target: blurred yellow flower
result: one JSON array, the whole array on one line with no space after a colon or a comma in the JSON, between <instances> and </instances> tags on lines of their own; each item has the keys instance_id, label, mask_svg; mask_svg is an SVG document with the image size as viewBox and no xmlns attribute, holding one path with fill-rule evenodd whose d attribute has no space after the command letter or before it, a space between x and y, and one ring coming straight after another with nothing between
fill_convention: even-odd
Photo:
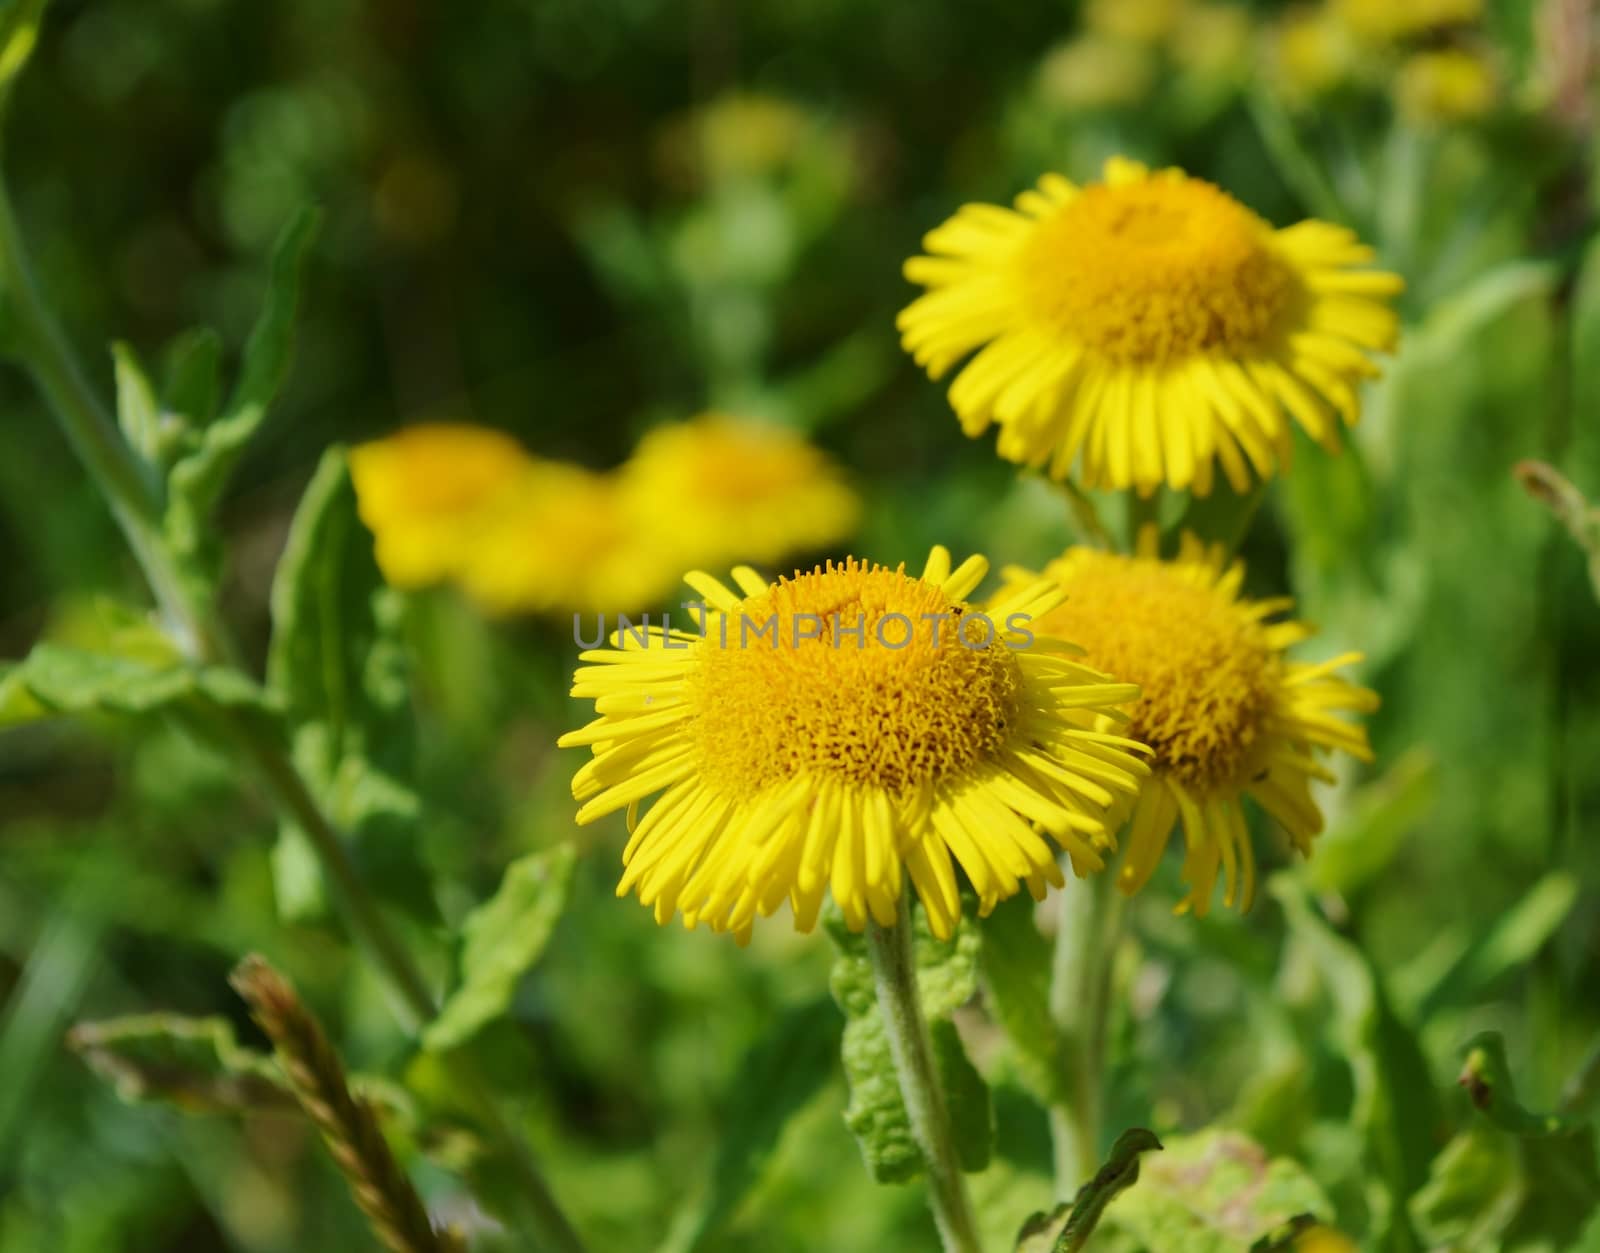
<instances>
[{"instance_id":1,"label":"blurred yellow flower","mask_svg":"<svg viewBox=\"0 0 1600 1253\"><path fill-rule=\"evenodd\" d=\"M1231 81L1243 78L1249 72L1252 40L1254 29L1249 11L1241 4L1193 4L1184 11L1172 35L1171 48L1173 59L1186 69L1206 79Z\"/></svg>"},{"instance_id":2,"label":"blurred yellow flower","mask_svg":"<svg viewBox=\"0 0 1600 1253\"><path fill-rule=\"evenodd\" d=\"M1084 24L1090 31L1115 38L1153 43L1163 39L1172 33L1188 5L1188 0L1091 0L1084 12Z\"/></svg>"},{"instance_id":3,"label":"blurred yellow flower","mask_svg":"<svg viewBox=\"0 0 1600 1253\"><path fill-rule=\"evenodd\" d=\"M693 182L774 174L796 157L814 124L798 105L776 96L753 92L729 92L666 125L658 137L656 155L661 164L679 180Z\"/></svg>"},{"instance_id":4,"label":"blurred yellow flower","mask_svg":"<svg viewBox=\"0 0 1600 1253\"><path fill-rule=\"evenodd\" d=\"M457 573L463 555L477 542L501 502L528 469L528 458L516 441L499 432L476 426L449 424L420 424L351 449L350 466L361 518L374 535L376 557L386 581L399 588L417 588L438 582Z\"/></svg>"},{"instance_id":5,"label":"blurred yellow flower","mask_svg":"<svg viewBox=\"0 0 1600 1253\"><path fill-rule=\"evenodd\" d=\"M1407 58L1400 70L1395 85L1396 100L1401 112L1413 122L1425 125L1465 121L1485 116L1494 106L1496 95L1496 78L1492 67L1484 56L1463 49L1451 48L1416 53Z\"/></svg>"},{"instance_id":6,"label":"blurred yellow flower","mask_svg":"<svg viewBox=\"0 0 1600 1253\"><path fill-rule=\"evenodd\" d=\"M1360 53L1348 28L1328 9L1303 7L1289 10L1269 31L1269 58L1280 87L1288 97L1298 102L1308 101L1335 89L1352 79L1360 60Z\"/></svg>"},{"instance_id":7,"label":"blurred yellow flower","mask_svg":"<svg viewBox=\"0 0 1600 1253\"><path fill-rule=\"evenodd\" d=\"M657 543L660 528L650 526L632 512L616 476L599 473L574 464L530 459L527 469L488 525L480 529L470 550L463 554L457 573L465 593L487 614L560 612L629 613L651 608L675 584L677 565Z\"/></svg>"},{"instance_id":8,"label":"blurred yellow flower","mask_svg":"<svg viewBox=\"0 0 1600 1253\"><path fill-rule=\"evenodd\" d=\"M1140 686L1124 732L1154 750L1153 773L1132 810L1119 886L1130 895L1148 881L1180 819L1187 844L1182 876L1191 890L1179 908L1206 914L1220 869L1224 882L1224 903L1248 908L1254 891L1255 863L1241 802L1248 795L1283 826L1295 850L1308 855L1323 818L1310 793L1311 781L1333 779L1316 752L1336 749L1370 761L1364 729L1335 715L1339 711L1372 712L1377 696L1335 673L1360 657L1351 653L1312 665L1286 659L1286 648L1311 637L1313 629L1294 620L1269 621L1293 606L1288 597L1255 601L1239 597L1243 566L1186 534L1176 560L1159 558L1157 529L1146 527L1133 557L1074 547L1045 567L1042 576L1059 584L1068 599L1035 627L1064 636L1085 648L1085 662ZM1006 590L1032 585L1040 576L1025 570L1007 570Z\"/></svg>"},{"instance_id":9,"label":"blurred yellow flower","mask_svg":"<svg viewBox=\"0 0 1600 1253\"><path fill-rule=\"evenodd\" d=\"M1090 33L1079 37L1049 53L1039 66L1037 82L1041 100L1064 110L1082 110L1131 105L1144 99L1155 83L1155 60L1148 47L1119 38Z\"/></svg>"},{"instance_id":10,"label":"blurred yellow flower","mask_svg":"<svg viewBox=\"0 0 1600 1253\"><path fill-rule=\"evenodd\" d=\"M1153 172L1139 163L1112 158L1102 184L1080 187L1053 173L1016 199L1016 209L969 204L923 240L929 254L907 261L905 276L929 289L898 316L904 346L935 380L972 353L948 391L951 404L971 437L998 423L1000 456L1065 477L1078 462L1086 486L1152 492L1162 484L1206 495L1217 462L1236 491L1248 489L1251 471L1268 477L1290 457L1292 417L1316 442L1337 449L1339 420L1354 424L1360 414L1356 383L1378 372L1368 354L1393 347L1399 324L1387 301L1403 287L1397 275L1368 269L1373 254L1346 228L1311 220L1278 231L1218 188L1174 169Z\"/></svg>"},{"instance_id":11,"label":"blurred yellow flower","mask_svg":"<svg viewBox=\"0 0 1600 1253\"><path fill-rule=\"evenodd\" d=\"M1293 1253L1359 1253L1356 1243L1337 1229L1321 1224L1317 1224L1307 1228L1296 1235L1291 1246Z\"/></svg>"},{"instance_id":12,"label":"blurred yellow flower","mask_svg":"<svg viewBox=\"0 0 1600 1253\"><path fill-rule=\"evenodd\" d=\"M723 566L739 560L767 565L793 553L818 549L847 538L859 522L861 501L829 459L794 431L710 413L686 422L658 426L645 435L620 474L627 507L641 529L659 531L659 543L676 554L676 570L691 565Z\"/></svg>"},{"instance_id":13,"label":"blurred yellow flower","mask_svg":"<svg viewBox=\"0 0 1600 1253\"><path fill-rule=\"evenodd\" d=\"M810 931L829 888L851 929L893 924L906 875L921 897L934 934L950 937L960 915L957 863L975 888L984 913L1025 885L1036 898L1064 879L1048 836L1068 851L1078 874L1103 867L1108 807L1131 804L1144 768L1127 739L1090 728L1137 692L1078 663L1061 641L1027 641L1016 629L1061 603L1061 592L1044 582L1021 583L980 621L966 601L988 568L977 556L953 570L947 550L935 548L920 576L851 559L770 583L745 566L733 571L738 591L701 572L686 577L707 604L701 632L616 633L609 648L583 653L572 695L595 700L599 718L559 742L594 751L572 782L580 824L627 808L631 830L618 895L634 891L664 925L674 913L747 940L755 918L790 903L798 930ZM640 819L639 802L665 792Z\"/></svg>"},{"instance_id":14,"label":"blurred yellow flower","mask_svg":"<svg viewBox=\"0 0 1600 1253\"><path fill-rule=\"evenodd\" d=\"M1483 14L1484 0L1330 0L1333 14L1353 33L1368 42L1392 42L1439 27L1476 22Z\"/></svg>"}]
</instances>

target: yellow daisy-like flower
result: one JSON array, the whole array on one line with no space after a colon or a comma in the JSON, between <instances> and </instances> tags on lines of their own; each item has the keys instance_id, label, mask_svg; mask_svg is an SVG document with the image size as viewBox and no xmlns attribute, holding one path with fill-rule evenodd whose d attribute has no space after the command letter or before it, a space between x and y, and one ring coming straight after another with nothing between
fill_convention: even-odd
<instances>
[{"instance_id":1,"label":"yellow daisy-like flower","mask_svg":"<svg viewBox=\"0 0 1600 1253\"><path fill-rule=\"evenodd\" d=\"M792 430L708 413L690 421L659 426L646 433L621 473L622 489L640 528L661 531L660 541L679 556L678 568L699 565L719 566L739 561L769 564L796 552L818 549L847 538L857 526L861 510L859 498L827 456Z\"/></svg>"},{"instance_id":2,"label":"yellow daisy-like flower","mask_svg":"<svg viewBox=\"0 0 1600 1253\"><path fill-rule=\"evenodd\" d=\"M1244 566L1187 534L1174 561L1159 558L1157 529L1148 527L1131 557L1075 547L1047 566L1042 575L1058 583L1068 596L1063 605L1039 619L1036 629L1064 634L1083 646L1087 663L1139 684L1141 695L1128 709L1127 733L1153 749L1153 771L1131 814L1119 886L1130 894L1148 882L1180 818L1187 846L1182 876L1191 889L1179 908L1206 914L1220 870L1225 882L1224 904L1248 908L1254 892L1255 862L1241 801L1249 795L1284 827L1295 850L1307 855L1323 823L1309 784L1333 779L1316 752L1339 749L1365 761L1372 759L1363 727L1335 715L1340 711L1371 712L1378 697L1336 673L1360 657L1351 653L1312 665L1286 659L1284 650L1314 634L1297 620L1271 621L1293 605L1288 597L1253 601L1239 597ZM1040 577L1024 570L1009 570L1007 587L1028 586Z\"/></svg>"},{"instance_id":3,"label":"yellow daisy-like flower","mask_svg":"<svg viewBox=\"0 0 1600 1253\"><path fill-rule=\"evenodd\" d=\"M920 576L851 559L770 583L746 566L733 571L738 592L702 572L686 578L706 603L702 632L617 633L610 648L583 653L572 694L594 700L599 718L559 742L594 750L573 781L580 824L627 808L631 828L618 895L634 891L663 925L675 913L747 940L754 920L790 903L798 929L810 931L829 888L850 927L894 923L905 876L921 896L933 933L948 938L959 918L958 864L986 910L1025 885L1036 898L1063 879L1050 839L1067 851L1079 875L1103 867L1108 808L1131 803L1144 768L1131 741L1090 724L1112 725L1115 706L1137 692L1074 660L1070 645L1039 636L1029 643L1026 623L1061 603L1061 591L1045 581L1024 582L979 617L966 599L988 569L978 556L952 570L948 551L936 547ZM638 803L663 792L641 819Z\"/></svg>"},{"instance_id":4,"label":"yellow daisy-like flower","mask_svg":"<svg viewBox=\"0 0 1600 1253\"><path fill-rule=\"evenodd\" d=\"M1407 59L1397 75L1394 86L1396 101L1402 113L1414 123L1426 126L1454 123L1484 117L1494 108L1497 86L1495 70L1486 57L1470 50L1450 48L1416 53Z\"/></svg>"},{"instance_id":5,"label":"yellow daisy-like flower","mask_svg":"<svg viewBox=\"0 0 1600 1253\"><path fill-rule=\"evenodd\" d=\"M376 558L387 582L399 588L419 588L452 576L494 516L495 511L528 470L529 460L517 441L495 430L467 425L430 423L408 427L390 436L354 447L350 454L350 468L362 520L374 534Z\"/></svg>"},{"instance_id":6,"label":"yellow daisy-like flower","mask_svg":"<svg viewBox=\"0 0 1600 1253\"><path fill-rule=\"evenodd\" d=\"M1016 199L1016 209L970 204L924 238L928 254L907 261L906 277L930 289L898 316L904 345L935 379L975 352L949 388L950 401L971 437L998 423L1000 456L1064 477L1077 461L1088 487L1211 490L1215 461L1238 492L1249 488L1250 470L1267 477L1290 457L1291 418L1321 444L1337 449L1339 418L1353 424L1360 414L1356 383L1377 372L1368 354L1393 347L1399 324L1387 301L1403 287L1394 274L1365 269L1374 254L1345 228L1313 220L1278 230L1210 183L1117 158L1106 163L1104 183L1081 187L1053 173Z\"/></svg>"},{"instance_id":7,"label":"yellow daisy-like flower","mask_svg":"<svg viewBox=\"0 0 1600 1253\"><path fill-rule=\"evenodd\" d=\"M464 553L456 574L467 596L488 614L561 612L629 613L653 607L674 585L679 567L658 542L661 528L648 526L631 511L617 478L573 464L530 458L526 469L491 521L480 529L471 551Z\"/></svg>"},{"instance_id":8,"label":"yellow daisy-like flower","mask_svg":"<svg viewBox=\"0 0 1600 1253\"><path fill-rule=\"evenodd\" d=\"M1370 42L1387 43L1441 27L1476 22L1483 16L1484 0L1337 0L1332 0L1333 12L1353 33Z\"/></svg>"}]
</instances>

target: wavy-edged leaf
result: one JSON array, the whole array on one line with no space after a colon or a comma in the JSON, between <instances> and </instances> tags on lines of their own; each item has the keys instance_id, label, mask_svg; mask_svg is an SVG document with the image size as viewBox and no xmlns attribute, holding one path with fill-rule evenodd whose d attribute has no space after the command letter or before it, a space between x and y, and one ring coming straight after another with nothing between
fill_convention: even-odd
<instances>
[{"instance_id":1,"label":"wavy-edged leaf","mask_svg":"<svg viewBox=\"0 0 1600 1253\"><path fill-rule=\"evenodd\" d=\"M297 1109L297 1104L270 1056L240 1045L229 1020L219 1017L193 1018L171 1013L151 1013L77 1024L68 1034L67 1043L95 1073L112 1084L120 1098L126 1102L161 1101L193 1113L236 1113L266 1109Z\"/></svg>"}]
</instances>

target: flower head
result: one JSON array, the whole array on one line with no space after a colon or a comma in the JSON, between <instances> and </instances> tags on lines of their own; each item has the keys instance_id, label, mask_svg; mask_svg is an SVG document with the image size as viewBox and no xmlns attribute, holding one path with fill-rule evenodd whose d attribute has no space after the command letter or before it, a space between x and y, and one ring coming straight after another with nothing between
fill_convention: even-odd
<instances>
[{"instance_id":1,"label":"flower head","mask_svg":"<svg viewBox=\"0 0 1600 1253\"><path fill-rule=\"evenodd\" d=\"M1136 692L1075 661L1069 645L1039 636L1026 645L1026 622L1060 603L1060 592L1044 581L1023 582L982 616L966 602L988 565L974 557L952 571L948 552L935 548L921 576L849 559L769 583L747 567L734 570L737 591L700 572L686 579L705 600L702 632L617 633L610 648L583 653L572 694L594 700L599 718L560 742L594 749L572 782L580 824L626 807L631 827L618 894L636 891L663 924L674 914L747 938L755 918L790 903L798 929L809 932L829 888L850 927L893 923L905 876L916 887L935 933L948 938L959 916L958 864L986 911L1025 885L1036 898L1063 880L1050 839L1067 851L1078 874L1102 867L1108 808L1130 803L1144 769L1126 739L1090 724L1115 722L1113 706ZM663 793L641 818L635 807L657 791Z\"/></svg>"},{"instance_id":2,"label":"flower head","mask_svg":"<svg viewBox=\"0 0 1600 1253\"><path fill-rule=\"evenodd\" d=\"M569 463L529 458L525 471L461 560L457 574L464 592L482 610L491 614L555 612L630 612L648 608L673 587L677 562L658 544L659 534L634 516L616 477Z\"/></svg>"},{"instance_id":3,"label":"flower head","mask_svg":"<svg viewBox=\"0 0 1600 1253\"><path fill-rule=\"evenodd\" d=\"M1162 484L1208 494L1216 462L1237 491L1248 488L1251 468L1265 478L1290 456L1290 417L1320 443L1337 448L1339 418L1352 424L1360 415L1355 383L1377 371L1367 354L1393 346L1398 322L1385 301L1403 286L1396 275L1362 268L1373 256L1347 229L1313 220L1277 231L1217 187L1174 170L1153 172L1138 163L1113 158L1101 184L1082 187L1050 174L1009 208L970 204L924 239L929 253L906 262L906 277L930 289L898 317L904 345L935 379L976 351L950 387L950 399L969 436L998 423L1000 455L1063 477L1080 461L1086 486L1154 490Z\"/></svg>"},{"instance_id":4,"label":"flower head","mask_svg":"<svg viewBox=\"0 0 1600 1253\"><path fill-rule=\"evenodd\" d=\"M497 431L469 425L422 423L352 449L349 460L361 518L374 535L377 560L387 582L404 589L425 586L452 576L490 522L499 504L511 494L528 468L528 459L515 440Z\"/></svg>"},{"instance_id":5,"label":"flower head","mask_svg":"<svg viewBox=\"0 0 1600 1253\"><path fill-rule=\"evenodd\" d=\"M1323 818L1310 792L1311 781L1333 779L1315 753L1333 748L1370 761L1364 729L1335 715L1340 711L1369 712L1377 707L1377 696L1336 673L1360 658L1352 653L1314 664L1289 661L1284 650L1313 634L1302 622L1274 619L1292 606L1288 599L1250 600L1238 596L1244 568L1186 534L1176 560L1160 559L1155 528L1145 529L1134 557L1075 547L1045 568L1044 576L1060 584L1068 599L1038 622L1039 629L1065 634L1084 647L1086 662L1140 685L1140 697L1127 708L1126 733L1153 749L1152 772L1132 812L1120 884L1130 894L1149 881L1176 823L1182 821L1187 851L1182 874L1191 891L1181 907L1207 913L1219 871L1225 880L1224 903L1247 909L1254 891L1254 858L1240 801L1248 795L1283 826L1295 850L1308 855ZM1040 576L1008 570L1008 587L1024 586Z\"/></svg>"},{"instance_id":6,"label":"flower head","mask_svg":"<svg viewBox=\"0 0 1600 1253\"><path fill-rule=\"evenodd\" d=\"M1441 27L1475 22L1483 16L1484 0L1404 0L1398 3L1393 0L1332 0L1333 12L1348 29L1363 40L1376 43L1389 43Z\"/></svg>"},{"instance_id":7,"label":"flower head","mask_svg":"<svg viewBox=\"0 0 1600 1253\"><path fill-rule=\"evenodd\" d=\"M1419 52L1409 57L1401 67L1395 81L1395 94L1399 109L1414 123L1430 127L1484 117L1494 107L1497 88L1495 72L1489 61L1481 54L1460 47Z\"/></svg>"},{"instance_id":8,"label":"flower head","mask_svg":"<svg viewBox=\"0 0 1600 1253\"><path fill-rule=\"evenodd\" d=\"M678 556L678 568L688 565L720 566L740 560L768 564L798 551L819 549L848 537L860 518L860 500L828 458L797 434L787 429L709 413L689 421L658 426L646 433L621 472L621 486L639 528L660 531L660 541Z\"/></svg>"}]
</instances>

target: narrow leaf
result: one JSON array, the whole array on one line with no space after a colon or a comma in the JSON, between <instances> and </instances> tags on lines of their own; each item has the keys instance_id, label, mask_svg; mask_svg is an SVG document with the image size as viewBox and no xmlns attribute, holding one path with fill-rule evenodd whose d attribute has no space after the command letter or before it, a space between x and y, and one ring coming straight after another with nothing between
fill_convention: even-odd
<instances>
[{"instance_id":1,"label":"narrow leaf","mask_svg":"<svg viewBox=\"0 0 1600 1253\"><path fill-rule=\"evenodd\" d=\"M275 247L265 304L246 345L240 379L222 415L202 431L197 447L173 466L169 480L167 531L177 549L186 555L201 554L207 538L207 523L233 469L263 419L285 375L292 352L295 321L304 262L321 217L315 209L304 208L295 215L281 233Z\"/></svg>"},{"instance_id":2,"label":"narrow leaf","mask_svg":"<svg viewBox=\"0 0 1600 1253\"><path fill-rule=\"evenodd\" d=\"M400 640L400 602L382 585L368 533L361 527L343 449L326 452L296 511L270 593L273 628L267 663L268 687L284 701L292 730L294 759L334 821L350 837L352 856L382 896L428 917L435 911L419 857L417 834L420 800L410 786L414 738L405 653ZM325 896L296 843L304 838L294 825L285 824L274 860L280 912L290 920L314 917L325 909Z\"/></svg>"},{"instance_id":3,"label":"narrow leaf","mask_svg":"<svg viewBox=\"0 0 1600 1253\"><path fill-rule=\"evenodd\" d=\"M293 1109L296 1104L271 1058L239 1045L230 1022L220 1017L192 1018L174 1014L155 1013L77 1024L68 1034L67 1043L97 1075L111 1083L122 1100L129 1102L157 1101L172 1104L192 1113L233 1113L265 1109Z\"/></svg>"},{"instance_id":4,"label":"narrow leaf","mask_svg":"<svg viewBox=\"0 0 1600 1253\"><path fill-rule=\"evenodd\" d=\"M423 1035L425 1047L435 1052L457 1047L509 1008L520 980L540 958L566 906L576 856L569 843L512 862L496 895L469 915L463 925L464 944L460 965L460 983Z\"/></svg>"},{"instance_id":5,"label":"narrow leaf","mask_svg":"<svg viewBox=\"0 0 1600 1253\"><path fill-rule=\"evenodd\" d=\"M198 328L178 335L167 349L161 404L164 411L178 416L188 425L197 430L209 424L216 415L221 392L221 367L222 347L220 337L209 328Z\"/></svg>"},{"instance_id":6,"label":"narrow leaf","mask_svg":"<svg viewBox=\"0 0 1600 1253\"><path fill-rule=\"evenodd\" d=\"M1116 1196L1139 1179L1141 1154L1161 1150L1163 1146L1154 1134L1144 1129L1131 1129L1118 1137L1106 1161L1089 1181L1081 1187L1075 1199L1066 1225L1056 1243L1054 1253L1075 1253L1083 1248L1097 1226L1106 1208Z\"/></svg>"},{"instance_id":7,"label":"narrow leaf","mask_svg":"<svg viewBox=\"0 0 1600 1253\"><path fill-rule=\"evenodd\" d=\"M152 466L159 463L161 455L161 422L159 408L150 382L132 346L118 341L112 347L117 400L117 418L124 437L145 463Z\"/></svg>"}]
</instances>

